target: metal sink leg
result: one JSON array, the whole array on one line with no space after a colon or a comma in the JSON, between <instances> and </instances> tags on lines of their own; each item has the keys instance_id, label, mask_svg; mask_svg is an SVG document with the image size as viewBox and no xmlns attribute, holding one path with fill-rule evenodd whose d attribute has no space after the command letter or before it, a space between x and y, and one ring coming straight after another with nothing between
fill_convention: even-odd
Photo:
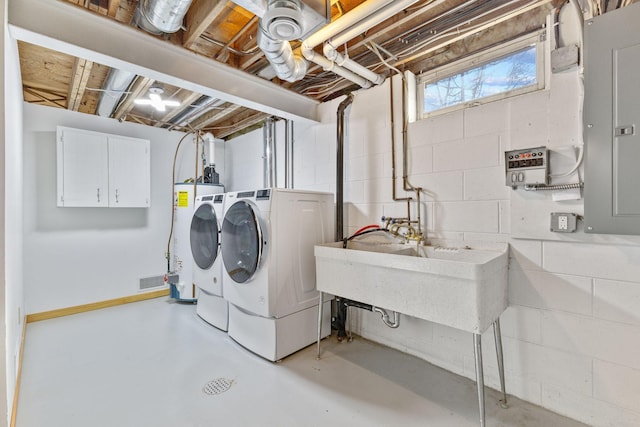
<instances>
[{"instance_id":1,"label":"metal sink leg","mask_svg":"<svg viewBox=\"0 0 640 427\"><path fill-rule=\"evenodd\" d=\"M322 329L323 306L323 298L324 300L323 292L319 292L318 316L318 320L317 325L318 325L317 336L317 359L320 359L320 352L321 350L320 345Z\"/></svg>"},{"instance_id":2,"label":"metal sink leg","mask_svg":"<svg viewBox=\"0 0 640 427\"><path fill-rule=\"evenodd\" d=\"M495 342L500 381L501 389L503 396L501 404L501 408L508 409L507 396L505 386L504 364L503 361L503 352L501 336L500 322L499 317L493 324Z\"/></svg>"},{"instance_id":3,"label":"metal sink leg","mask_svg":"<svg viewBox=\"0 0 640 427\"><path fill-rule=\"evenodd\" d=\"M485 412L484 389L483 364L482 363L481 334L473 334L474 347L474 351L476 374L476 378L478 399L479 407L480 423L480 427L485 427Z\"/></svg>"}]
</instances>

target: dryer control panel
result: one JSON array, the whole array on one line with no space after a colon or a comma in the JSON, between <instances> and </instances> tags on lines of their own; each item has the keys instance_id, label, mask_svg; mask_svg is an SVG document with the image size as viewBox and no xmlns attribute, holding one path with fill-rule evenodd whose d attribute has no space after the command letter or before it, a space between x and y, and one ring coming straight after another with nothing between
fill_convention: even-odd
<instances>
[{"instance_id":1,"label":"dryer control panel","mask_svg":"<svg viewBox=\"0 0 640 427\"><path fill-rule=\"evenodd\" d=\"M515 150L505 152L506 185L511 186L515 188L519 186L549 184L549 156L547 148L544 146L531 148Z\"/></svg>"}]
</instances>

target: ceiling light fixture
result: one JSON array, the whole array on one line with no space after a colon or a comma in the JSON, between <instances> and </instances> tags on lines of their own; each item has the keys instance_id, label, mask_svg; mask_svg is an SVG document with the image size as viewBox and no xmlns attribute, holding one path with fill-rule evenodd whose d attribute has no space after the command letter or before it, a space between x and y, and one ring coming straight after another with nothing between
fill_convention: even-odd
<instances>
[{"instance_id":1,"label":"ceiling light fixture","mask_svg":"<svg viewBox=\"0 0 640 427\"><path fill-rule=\"evenodd\" d=\"M133 102L138 105L149 105L153 106L156 110L162 112L166 111L166 107L176 107L180 105L179 101L165 100L161 99L161 94L165 91L161 88L156 86L152 86L149 90L149 99L137 99Z\"/></svg>"}]
</instances>

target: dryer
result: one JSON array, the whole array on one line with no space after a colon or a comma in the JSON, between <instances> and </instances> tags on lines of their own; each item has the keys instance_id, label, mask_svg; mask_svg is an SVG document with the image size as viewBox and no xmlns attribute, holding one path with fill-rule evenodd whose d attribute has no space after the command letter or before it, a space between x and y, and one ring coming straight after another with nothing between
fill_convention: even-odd
<instances>
[{"instance_id":1,"label":"dryer","mask_svg":"<svg viewBox=\"0 0 640 427\"><path fill-rule=\"evenodd\" d=\"M228 324L228 302L223 298L222 279L222 262L220 254L220 231L225 197L224 193L197 197L190 228L190 247L193 260L193 282L199 291L196 312L202 319L225 332Z\"/></svg>"},{"instance_id":2,"label":"dryer","mask_svg":"<svg viewBox=\"0 0 640 427\"><path fill-rule=\"evenodd\" d=\"M223 270L223 294L229 303L229 336L246 348L271 361L276 361L312 343L317 339L318 299L319 295L315 286L315 268L314 245L331 241L334 230L334 197L332 193L315 192L287 189L269 188L257 190L227 193L221 235ZM329 335L330 304L325 304L323 308L323 336Z\"/></svg>"}]
</instances>

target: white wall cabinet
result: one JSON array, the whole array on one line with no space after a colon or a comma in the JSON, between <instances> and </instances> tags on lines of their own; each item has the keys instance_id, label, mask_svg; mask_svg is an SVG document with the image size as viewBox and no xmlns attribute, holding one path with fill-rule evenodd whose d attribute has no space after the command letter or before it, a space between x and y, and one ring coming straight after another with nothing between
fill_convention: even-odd
<instances>
[{"instance_id":1,"label":"white wall cabinet","mask_svg":"<svg viewBox=\"0 0 640 427\"><path fill-rule=\"evenodd\" d=\"M58 126L57 131L57 206L62 207L150 207L150 140L120 136Z\"/></svg>"}]
</instances>

